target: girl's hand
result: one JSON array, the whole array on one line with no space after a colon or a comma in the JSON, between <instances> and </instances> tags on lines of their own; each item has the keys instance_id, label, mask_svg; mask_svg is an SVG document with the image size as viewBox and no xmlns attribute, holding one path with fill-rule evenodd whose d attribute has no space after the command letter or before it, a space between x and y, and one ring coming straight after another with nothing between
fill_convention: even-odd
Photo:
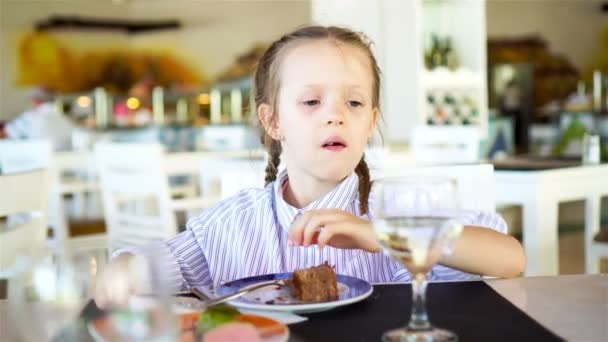
<instances>
[{"instance_id":1,"label":"girl's hand","mask_svg":"<svg viewBox=\"0 0 608 342\"><path fill-rule=\"evenodd\" d=\"M339 209L308 210L295 220L290 228L288 244L291 246L309 246L315 244L321 249L327 245L338 248L347 249L362 249L369 252L379 252L381 248L374 233L372 225L370 221L363 219Z\"/></svg>"}]
</instances>

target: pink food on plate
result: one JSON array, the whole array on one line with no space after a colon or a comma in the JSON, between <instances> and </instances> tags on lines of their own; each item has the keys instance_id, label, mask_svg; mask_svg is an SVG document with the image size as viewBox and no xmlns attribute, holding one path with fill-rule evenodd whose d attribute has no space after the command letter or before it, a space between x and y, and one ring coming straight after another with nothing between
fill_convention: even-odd
<instances>
[{"instance_id":1,"label":"pink food on plate","mask_svg":"<svg viewBox=\"0 0 608 342\"><path fill-rule=\"evenodd\" d=\"M260 336L257 330L253 325L244 323L227 323L211 330L206 333L203 338L203 342L252 342L261 341Z\"/></svg>"}]
</instances>

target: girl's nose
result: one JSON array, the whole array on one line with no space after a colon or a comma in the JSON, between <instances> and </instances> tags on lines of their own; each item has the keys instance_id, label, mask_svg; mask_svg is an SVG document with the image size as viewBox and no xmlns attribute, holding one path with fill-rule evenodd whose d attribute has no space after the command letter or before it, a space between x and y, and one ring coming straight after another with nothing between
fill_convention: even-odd
<instances>
[{"instance_id":1,"label":"girl's nose","mask_svg":"<svg viewBox=\"0 0 608 342\"><path fill-rule=\"evenodd\" d=\"M327 120L327 124L330 125L334 124L337 125L342 125L344 124L344 120L341 118L333 117L335 118L330 118Z\"/></svg>"},{"instance_id":2,"label":"girl's nose","mask_svg":"<svg viewBox=\"0 0 608 342\"><path fill-rule=\"evenodd\" d=\"M344 125L344 121L346 108L345 108L339 104L337 104L331 108L326 123L329 125Z\"/></svg>"}]
</instances>

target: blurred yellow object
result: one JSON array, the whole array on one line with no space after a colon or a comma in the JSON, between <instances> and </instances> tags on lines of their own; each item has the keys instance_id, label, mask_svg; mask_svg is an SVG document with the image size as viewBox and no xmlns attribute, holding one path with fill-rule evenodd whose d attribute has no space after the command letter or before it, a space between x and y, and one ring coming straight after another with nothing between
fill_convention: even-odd
<instances>
[{"instance_id":1,"label":"blurred yellow object","mask_svg":"<svg viewBox=\"0 0 608 342\"><path fill-rule=\"evenodd\" d=\"M129 109L133 110L137 109L140 105L140 100L134 97L131 97L127 99L126 104Z\"/></svg>"},{"instance_id":2,"label":"blurred yellow object","mask_svg":"<svg viewBox=\"0 0 608 342\"><path fill-rule=\"evenodd\" d=\"M210 103L210 97L208 93L202 93L198 96L197 100L198 99L199 104L204 105L206 105Z\"/></svg>"},{"instance_id":3,"label":"blurred yellow object","mask_svg":"<svg viewBox=\"0 0 608 342\"><path fill-rule=\"evenodd\" d=\"M29 33L21 41L19 45L18 55L19 75L16 81L17 85L41 85L62 92L70 92L78 90L80 86L78 63L58 41L48 34L44 33Z\"/></svg>"},{"instance_id":4,"label":"blurred yellow object","mask_svg":"<svg viewBox=\"0 0 608 342\"><path fill-rule=\"evenodd\" d=\"M35 32L24 35L19 44L18 59L19 75L16 81L17 85L26 86L43 86L62 93L69 93L87 91L100 86L105 88L111 93L127 94L135 86L143 81L149 82L153 86L159 85L167 88L172 87L178 89L198 88L209 81L175 57L165 52L111 50L86 52L81 56L75 56L55 37L47 33ZM70 41L71 46L75 43Z\"/></svg>"},{"instance_id":5,"label":"blurred yellow object","mask_svg":"<svg viewBox=\"0 0 608 342\"><path fill-rule=\"evenodd\" d=\"M92 101L90 97L88 96L81 96L77 98L77 105L84 108L89 107L92 103Z\"/></svg>"}]
</instances>

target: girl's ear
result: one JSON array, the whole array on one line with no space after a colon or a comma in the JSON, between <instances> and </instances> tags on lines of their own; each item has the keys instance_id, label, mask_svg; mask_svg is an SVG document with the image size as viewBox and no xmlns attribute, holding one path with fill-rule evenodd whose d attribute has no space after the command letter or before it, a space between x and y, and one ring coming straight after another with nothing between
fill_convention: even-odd
<instances>
[{"instance_id":1,"label":"girl's ear","mask_svg":"<svg viewBox=\"0 0 608 342\"><path fill-rule=\"evenodd\" d=\"M278 126L278 121L273 113L273 108L269 104L263 103L258 106L257 111L258 116L259 120L262 124L266 132L271 138L275 140L279 140L280 136Z\"/></svg>"},{"instance_id":2,"label":"girl's ear","mask_svg":"<svg viewBox=\"0 0 608 342\"><path fill-rule=\"evenodd\" d=\"M379 114L379 109L378 107L374 107L372 110L372 117L368 130L368 140L372 138L375 127L376 127L377 121Z\"/></svg>"}]
</instances>

